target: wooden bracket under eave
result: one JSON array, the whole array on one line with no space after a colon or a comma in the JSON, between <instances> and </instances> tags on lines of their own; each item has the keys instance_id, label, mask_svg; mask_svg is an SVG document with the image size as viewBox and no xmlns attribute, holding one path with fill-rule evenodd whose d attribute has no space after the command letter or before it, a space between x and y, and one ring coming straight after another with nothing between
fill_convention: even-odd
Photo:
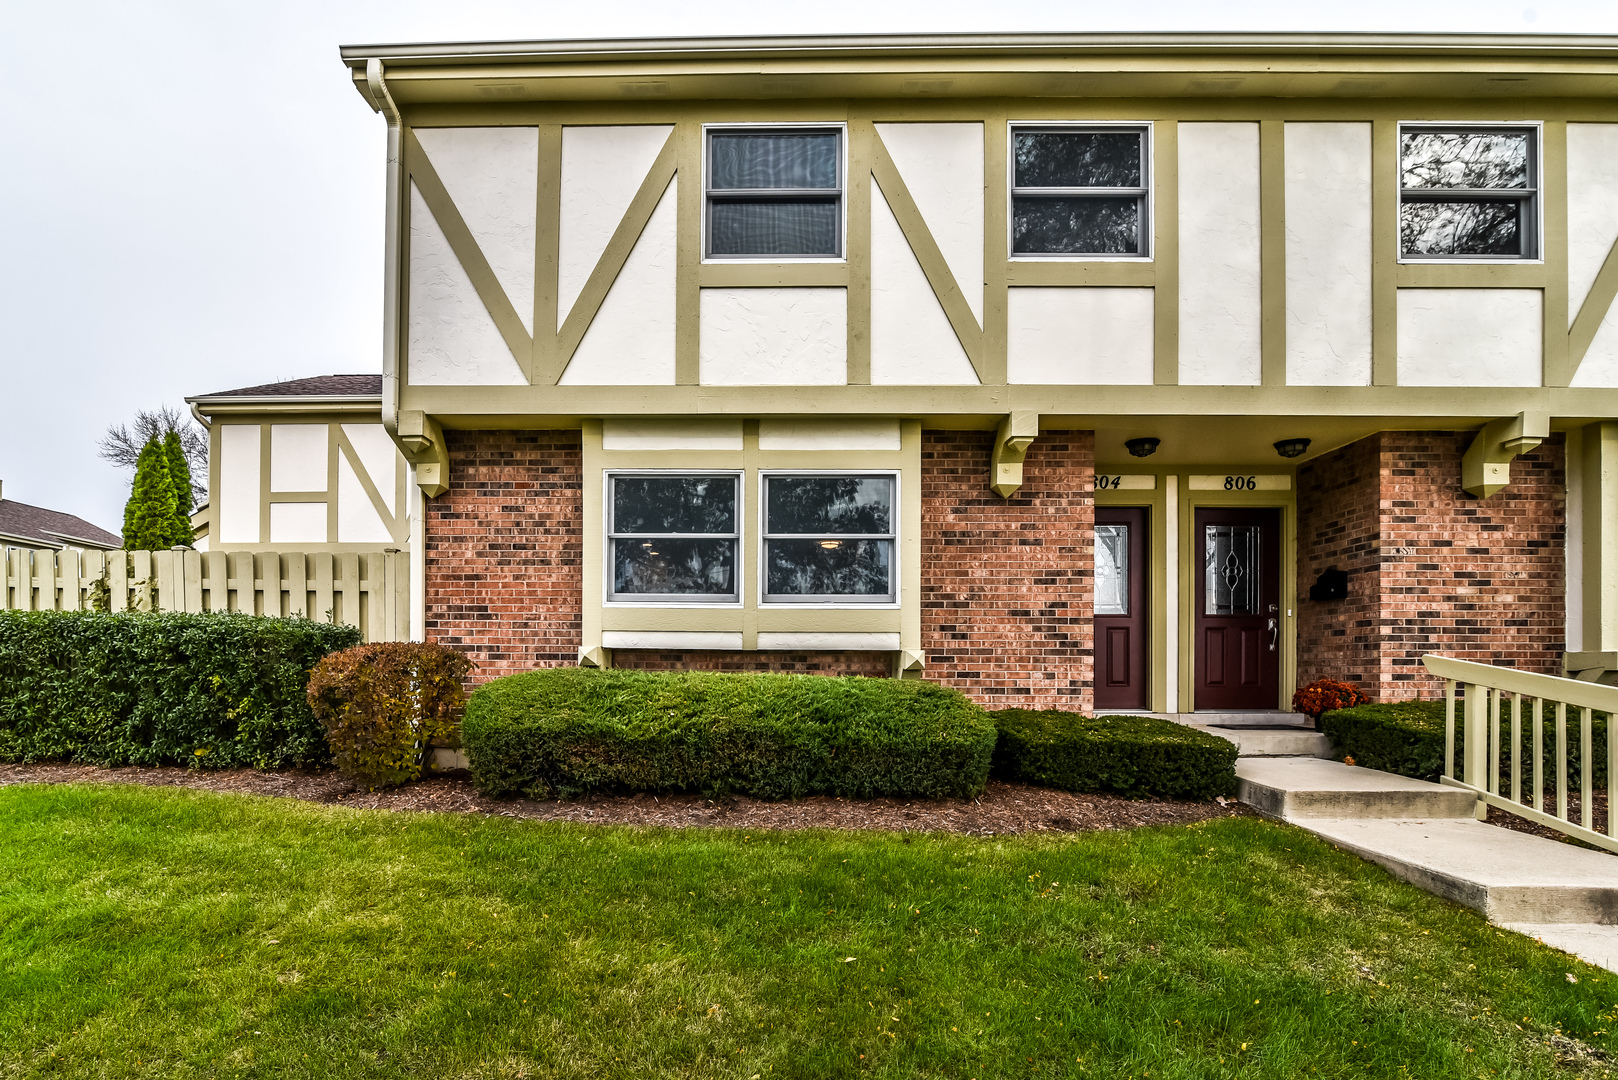
<instances>
[{"instance_id":1,"label":"wooden bracket under eave","mask_svg":"<svg viewBox=\"0 0 1618 1080\"><path fill-rule=\"evenodd\" d=\"M893 677L900 679L922 679L925 666L925 654L918 650L906 649L900 649L893 655Z\"/></svg>"},{"instance_id":2,"label":"wooden bracket under eave","mask_svg":"<svg viewBox=\"0 0 1618 1080\"><path fill-rule=\"evenodd\" d=\"M1510 484L1510 464L1515 456L1535 449L1549 434L1549 413L1525 412L1515 417L1497 419L1486 424L1475 438L1463 457L1463 489L1476 497L1486 499Z\"/></svg>"},{"instance_id":3,"label":"wooden bracket under eave","mask_svg":"<svg viewBox=\"0 0 1618 1080\"><path fill-rule=\"evenodd\" d=\"M991 466L992 473L991 488L1003 498L1010 498L1023 484L1023 463L1028 449L1039 433L1039 413L1030 411L1019 411L1008 414L1000 423L996 435Z\"/></svg>"},{"instance_id":4,"label":"wooden bracket under eave","mask_svg":"<svg viewBox=\"0 0 1618 1080\"><path fill-rule=\"evenodd\" d=\"M448 490L450 475L449 457L443 430L438 421L419 410L404 410L399 413L397 439L415 471L417 484L424 496L431 498L444 494Z\"/></svg>"}]
</instances>

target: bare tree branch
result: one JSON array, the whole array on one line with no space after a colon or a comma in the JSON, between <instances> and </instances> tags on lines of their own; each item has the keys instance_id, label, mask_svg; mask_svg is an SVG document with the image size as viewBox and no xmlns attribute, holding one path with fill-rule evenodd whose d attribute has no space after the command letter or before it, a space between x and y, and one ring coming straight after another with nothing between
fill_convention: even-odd
<instances>
[{"instance_id":1,"label":"bare tree branch","mask_svg":"<svg viewBox=\"0 0 1618 1080\"><path fill-rule=\"evenodd\" d=\"M207 501L207 464L208 444L206 436L187 413L166 404L154 410L138 409L131 425L111 424L98 444L98 455L118 467L133 470L141 449L150 438L164 438L170 430L177 433L192 475L193 502L198 506Z\"/></svg>"}]
</instances>

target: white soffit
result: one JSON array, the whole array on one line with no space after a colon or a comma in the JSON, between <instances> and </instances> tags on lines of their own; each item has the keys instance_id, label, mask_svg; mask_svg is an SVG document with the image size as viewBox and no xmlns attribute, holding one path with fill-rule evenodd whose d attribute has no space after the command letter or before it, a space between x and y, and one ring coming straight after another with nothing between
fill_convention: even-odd
<instances>
[{"instance_id":1,"label":"white soffit","mask_svg":"<svg viewBox=\"0 0 1618 1080\"><path fill-rule=\"evenodd\" d=\"M1135 287L1015 287L1008 290L1007 382L1015 384L1069 385L1151 385L1154 381L1154 289Z\"/></svg>"},{"instance_id":2,"label":"white soffit","mask_svg":"<svg viewBox=\"0 0 1618 1080\"><path fill-rule=\"evenodd\" d=\"M327 544L327 506L325 502L311 503L271 503L270 508L270 544Z\"/></svg>"},{"instance_id":3,"label":"white soffit","mask_svg":"<svg viewBox=\"0 0 1618 1080\"><path fill-rule=\"evenodd\" d=\"M260 542L261 426L257 424L223 424L220 428L220 490L211 496L217 503L219 511L218 533L211 538L216 544L256 544Z\"/></svg>"},{"instance_id":4,"label":"white soffit","mask_svg":"<svg viewBox=\"0 0 1618 1080\"><path fill-rule=\"evenodd\" d=\"M673 385L675 381L677 208L677 180L669 185L587 330L560 381L564 385Z\"/></svg>"},{"instance_id":5,"label":"white soffit","mask_svg":"<svg viewBox=\"0 0 1618 1080\"><path fill-rule=\"evenodd\" d=\"M1181 385L1259 385L1262 377L1261 337L1259 135L1257 122L1199 122L1178 124L1179 162L1179 360Z\"/></svg>"},{"instance_id":6,"label":"white soffit","mask_svg":"<svg viewBox=\"0 0 1618 1080\"><path fill-rule=\"evenodd\" d=\"M847 385L847 289L840 287L702 288L700 303L699 373L703 385Z\"/></svg>"},{"instance_id":7,"label":"white soffit","mask_svg":"<svg viewBox=\"0 0 1618 1080\"><path fill-rule=\"evenodd\" d=\"M742 422L738 419L650 420L637 419L605 419L603 423L603 451L684 450L742 451L743 447Z\"/></svg>"},{"instance_id":8,"label":"white soffit","mask_svg":"<svg viewBox=\"0 0 1618 1080\"><path fill-rule=\"evenodd\" d=\"M324 492L328 490L328 459L329 433L327 424L276 424L271 426L271 453L270 486L272 492Z\"/></svg>"},{"instance_id":9,"label":"white soffit","mask_svg":"<svg viewBox=\"0 0 1618 1080\"><path fill-rule=\"evenodd\" d=\"M397 469L402 463L402 456L381 424L343 424L341 428L358 455L361 466L368 475L390 513L397 515L400 509L396 506Z\"/></svg>"},{"instance_id":10,"label":"white soffit","mask_svg":"<svg viewBox=\"0 0 1618 1080\"><path fill-rule=\"evenodd\" d=\"M1397 296L1397 377L1399 385L1457 387L1528 387L1542 384L1543 292L1538 289L1459 289L1399 289Z\"/></svg>"},{"instance_id":11,"label":"white soffit","mask_svg":"<svg viewBox=\"0 0 1618 1080\"><path fill-rule=\"evenodd\" d=\"M348 460L343 456L338 463L337 541L341 543L385 543L393 540L391 532L376 511Z\"/></svg>"},{"instance_id":12,"label":"white soffit","mask_svg":"<svg viewBox=\"0 0 1618 1080\"><path fill-rule=\"evenodd\" d=\"M409 266L408 381L420 385L521 385L527 382L521 368L420 193L413 181L411 185L411 239Z\"/></svg>"},{"instance_id":13,"label":"white soffit","mask_svg":"<svg viewBox=\"0 0 1618 1080\"><path fill-rule=\"evenodd\" d=\"M412 129L528 332L533 333L538 162L538 129L534 127L461 127Z\"/></svg>"},{"instance_id":14,"label":"white soffit","mask_svg":"<svg viewBox=\"0 0 1618 1080\"><path fill-rule=\"evenodd\" d=\"M875 127L980 326L983 321L984 283L984 126L980 123L878 123Z\"/></svg>"},{"instance_id":15,"label":"white soffit","mask_svg":"<svg viewBox=\"0 0 1618 1080\"><path fill-rule=\"evenodd\" d=\"M1286 252L1286 353L1288 385L1368 386L1372 377L1372 217L1371 124L1359 122L1286 122L1284 129Z\"/></svg>"},{"instance_id":16,"label":"white soffit","mask_svg":"<svg viewBox=\"0 0 1618 1080\"><path fill-rule=\"evenodd\" d=\"M759 421L759 450L764 451L788 451L811 450L892 452L902 448L899 421L895 419L874 419L850 418L831 420L764 419Z\"/></svg>"},{"instance_id":17,"label":"white soffit","mask_svg":"<svg viewBox=\"0 0 1618 1080\"><path fill-rule=\"evenodd\" d=\"M673 129L671 125L630 125L622 126L570 126L563 128L561 174L557 326L564 322Z\"/></svg>"},{"instance_id":18,"label":"white soffit","mask_svg":"<svg viewBox=\"0 0 1618 1080\"><path fill-rule=\"evenodd\" d=\"M1618 124L1568 123L1567 128L1567 179L1569 319L1570 326L1587 296L1601 267L1618 238Z\"/></svg>"},{"instance_id":19,"label":"white soffit","mask_svg":"<svg viewBox=\"0 0 1618 1080\"><path fill-rule=\"evenodd\" d=\"M955 331L902 232L881 189L873 178L871 189L871 287L870 378L873 385L978 385L979 379Z\"/></svg>"},{"instance_id":20,"label":"white soffit","mask_svg":"<svg viewBox=\"0 0 1618 1080\"><path fill-rule=\"evenodd\" d=\"M603 631L602 636L602 647L614 649L714 650L740 650L743 646L743 635L739 632L701 632L689 631L657 632Z\"/></svg>"}]
</instances>

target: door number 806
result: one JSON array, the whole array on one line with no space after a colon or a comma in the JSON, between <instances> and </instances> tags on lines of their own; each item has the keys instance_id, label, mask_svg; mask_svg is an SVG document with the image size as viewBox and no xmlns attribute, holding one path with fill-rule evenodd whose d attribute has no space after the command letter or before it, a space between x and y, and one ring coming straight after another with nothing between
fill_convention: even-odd
<instances>
[{"instance_id":1,"label":"door number 806","mask_svg":"<svg viewBox=\"0 0 1618 1080\"><path fill-rule=\"evenodd\" d=\"M1240 491L1257 490L1257 476L1226 476L1224 480L1224 490L1231 491Z\"/></svg>"}]
</instances>

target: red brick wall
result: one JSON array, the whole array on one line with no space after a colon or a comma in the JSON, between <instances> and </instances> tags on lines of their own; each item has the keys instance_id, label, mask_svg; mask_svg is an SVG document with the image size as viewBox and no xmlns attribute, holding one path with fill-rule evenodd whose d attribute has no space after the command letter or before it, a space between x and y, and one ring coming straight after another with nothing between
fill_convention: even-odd
<instances>
[{"instance_id":1,"label":"red brick wall","mask_svg":"<svg viewBox=\"0 0 1618 1080\"><path fill-rule=\"evenodd\" d=\"M1298 680L1300 687L1323 677L1350 681L1369 691L1379 678L1380 592L1380 444L1374 436L1337 450L1299 467L1297 496ZM1333 566L1348 573L1348 599L1326 603L1309 603L1308 591L1323 570Z\"/></svg>"},{"instance_id":2,"label":"red brick wall","mask_svg":"<svg viewBox=\"0 0 1618 1080\"><path fill-rule=\"evenodd\" d=\"M579 431L448 432L451 465L449 491L426 502L425 582L426 638L459 647L480 666L472 673L474 683L534 667L575 664L581 640L582 554L582 451Z\"/></svg>"},{"instance_id":3,"label":"red brick wall","mask_svg":"<svg viewBox=\"0 0 1618 1080\"><path fill-rule=\"evenodd\" d=\"M924 431L922 449L922 639L927 678L955 687L991 707L1052 707L1087 711L1091 706L1093 578L1092 557L1094 442L1091 431L1044 432L1027 453L1023 486L1009 501L989 488L993 435L986 432Z\"/></svg>"},{"instance_id":4,"label":"red brick wall","mask_svg":"<svg viewBox=\"0 0 1618 1080\"><path fill-rule=\"evenodd\" d=\"M1565 480L1562 438L1558 435L1512 463L1512 484L1485 501L1461 492L1461 460L1473 432L1386 432L1312 463L1308 480L1300 470L1299 498L1300 680L1334 674L1356 680L1375 701L1433 695L1441 686L1420 667L1420 655L1431 652L1551 674L1559 674L1565 629ZM1367 456L1374 453L1377 469L1375 546L1361 563L1367 570L1363 590L1352 576L1350 602L1312 603L1303 598L1314 578L1305 568L1329 564L1342 547L1329 524L1335 518L1359 523L1368 517L1364 473ZM1326 670L1335 659L1328 639L1341 629L1343 669ZM1375 612L1366 611L1356 596L1376 596ZM1318 659L1309 656L1310 647L1325 639Z\"/></svg>"},{"instance_id":5,"label":"red brick wall","mask_svg":"<svg viewBox=\"0 0 1618 1080\"><path fill-rule=\"evenodd\" d=\"M891 675L891 654L887 652L765 652L622 650L613 651L612 662L614 667L654 671L680 670L703 671L772 672L803 674L851 675L886 678Z\"/></svg>"}]
</instances>

